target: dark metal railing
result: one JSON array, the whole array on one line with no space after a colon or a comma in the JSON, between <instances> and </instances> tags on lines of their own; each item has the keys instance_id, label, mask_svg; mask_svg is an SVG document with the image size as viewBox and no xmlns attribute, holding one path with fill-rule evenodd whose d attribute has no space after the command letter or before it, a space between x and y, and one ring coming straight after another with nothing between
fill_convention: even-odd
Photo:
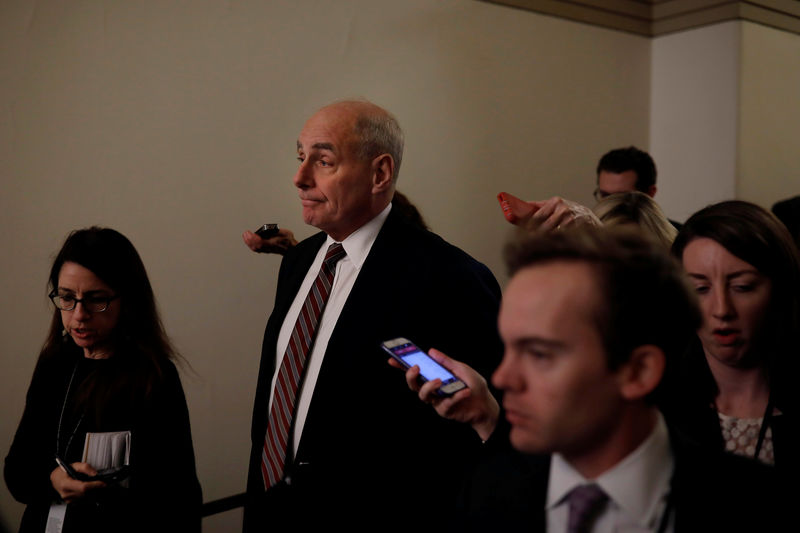
<instances>
[{"instance_id":1,"label":"dark metal railing","mask_svg":"<svg viewBox=\"0 0 800 533\"><path fill-rule=\"evenodd\" d=\"M201 516L205 517L225 512L239 507L243 507L246 497L246 493L240 493L227 497L207 502L202 505Z\"/></svg>"}]
</instances>

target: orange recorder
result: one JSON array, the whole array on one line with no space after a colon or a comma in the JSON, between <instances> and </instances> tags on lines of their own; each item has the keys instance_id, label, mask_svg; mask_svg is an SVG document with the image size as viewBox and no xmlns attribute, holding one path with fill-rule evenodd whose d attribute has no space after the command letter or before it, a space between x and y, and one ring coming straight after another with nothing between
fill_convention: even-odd
<instances>
[{"instance_id":1,"label":"orange recorder","mask_svg":"<svg viewBox=\"0 0 800 533\"><path fill-rule=\"evenodd\" d=\"M534 206L509 193L504 192L500 192L497 197L504 215L508 222L515 224L523 223L532 216L536 209Z\"/></svg>"}]
</instances>

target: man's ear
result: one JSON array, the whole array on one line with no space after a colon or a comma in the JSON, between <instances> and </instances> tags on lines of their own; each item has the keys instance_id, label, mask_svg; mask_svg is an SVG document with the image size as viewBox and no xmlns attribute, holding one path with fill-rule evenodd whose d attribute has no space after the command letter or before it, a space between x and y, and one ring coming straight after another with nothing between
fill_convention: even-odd
<instances>
[{"instance_id":1,"label":"man's ear","mask_svg":"<svg viewBox=\"0 0 800 533\"><path fill-rule=\"evenodd\" d=\"M653 391L661 381L665 371L666 361L664 351L654 345L643 345L634 349L629 360L619 369L620 375L620 392L623 397L629 400L637 400L643 398Z\"/></svg>"},{"instance_id":2,"label":"man's ear","mask_svg":"<svg viewBox=\"0 0 800 533\"><path fill-rule=\"evenodd\" d=\"M656 194L657 190L657 186L654 184L648 188L647 195L651 197L652 199Z\"/></svg>"},{"instance_id":3,"label":"man's ear","mask_svg":"<svg viewBox=\"0 0 800 533\"><path fill-rule=\"evenodd\" d=\"M390 190L393 185L394 163L392 156L389 154L383 154L372 160L373 180L373 194L381 193Z\"/></svg>"}]
</instances>

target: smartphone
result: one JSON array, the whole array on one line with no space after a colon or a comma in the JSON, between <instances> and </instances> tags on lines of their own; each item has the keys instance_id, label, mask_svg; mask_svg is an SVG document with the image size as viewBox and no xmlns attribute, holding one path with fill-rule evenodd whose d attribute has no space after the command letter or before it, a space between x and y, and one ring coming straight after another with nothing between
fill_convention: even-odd
<instances>
[{"instance_id":1,"label":"smartphone","mask_svg":"<svg viewBox=\"0 0 800 533\"><path fill-rule=\"evenodd\" d=\"M92 477L88 475L81 472L76 471L70 464L60 458L61 457L56 456L55 459L57 463L61 468L65 470L69 477L81 481L91 481Z\"/></svg>"},{"instance_id":2,"label":"smartphone","mask_svg":"<svg viewBox=\"0 0 800 533\"><path fill-rule=\"evenodd\" d=\"M57 456L55 459L57 463L71 478L85 482L93 481L118 482L123 480L129 476L129 466L125 465L99 470L95 476L90 476L81 472L76 471L69 463Z\"/></svg>"},{"instance_id":3,"label":"smartphone","mask_svg":"<svg viewBox=\"0 0 800 533\"><path fill-rule=\"evenodd\" d=\"M123 465L119 467L115 467L99 470L96 476L93 477L92 480L114 483L120 482L128 477L130 468L129 465Z\"/></svg>"},{"instance_id":4,"label":"smartphone","mask_svg":"<svg viewBox=\"0 0 800 533\"><path fill-rule=\"evenodd\" d=\"M467 388L467 385L438 363L408 339L400 337L381 343L382 348L393 358L399 362L406 368L410 368L415 365L419 366L421 379L426 382L438 378L443 382L437 393L444 396L449 396L462 389Z\"/></svg>"},{"instance_id":5,"label":"smartphone","mask_svg":"<svg viewBox=\"0 0 800 533\"><path fill-rule=\"evenodd\" d=\"M274 236L278 234L278 224L264 224L255 231L256 234L263 239L267 239Z\"/></svg>"}]
</instances>

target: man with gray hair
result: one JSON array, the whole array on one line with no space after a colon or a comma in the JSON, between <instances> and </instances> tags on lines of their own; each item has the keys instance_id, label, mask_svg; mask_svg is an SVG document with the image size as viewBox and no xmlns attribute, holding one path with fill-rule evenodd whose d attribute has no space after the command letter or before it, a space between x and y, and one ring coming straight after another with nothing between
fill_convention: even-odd
<instances>
[{"instance_id":1,"label":"man with gray hair","mask_svg":"<svg viewBox=\"0 0 800 533\"><path fill-rule=\"evenodd\" d=\"M422 407L386 365L380 342L403 336L427 350L433 345L456 352L474 354L469 364L488 374L496 365L502 352L495 323L501 291L489 269L431 232L407 222L390 207L403 151L403 135L393 115L367 101L342 101L322 108L307 121L297 140L298 169L293 181L299 193L304 221L322 231L287 251L281 265L274 308L266 328L254 408L245 531L320 523L375 527L375 516L414 523L440 516L455 500L466 458L481 442L468 429L444 420Z\"/></svg>"}]
</instances>

